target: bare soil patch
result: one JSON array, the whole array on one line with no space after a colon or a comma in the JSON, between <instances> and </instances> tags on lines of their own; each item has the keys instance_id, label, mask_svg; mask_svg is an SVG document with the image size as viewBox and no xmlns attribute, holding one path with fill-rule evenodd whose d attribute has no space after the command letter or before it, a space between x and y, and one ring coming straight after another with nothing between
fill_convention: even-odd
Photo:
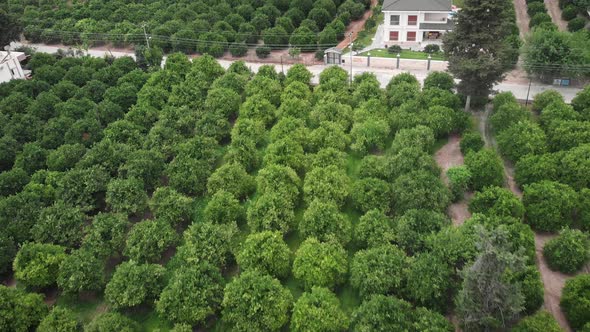
<instances>
[{"instance_id":1,"label":"bare soil patch","mask_svg":"<svg viewBox=\"0 0 590 332\"><path fill-rule=\"evenodd\" d=\"M547 9L548 13L551 17L553 22L558 28L561 31L567 31L567 23L566 21L562 19L561 14L562 15L561 9L559 7L558 0L544 0L545 5Z\"/></svg>"},{"instance_id":2,"label":"bare soil patch","mask_svg":"<svg viewBox=\"0 0 590 332\"><path fill-rule=\"evenodd\" d=\"M528 33L530 31L529 26L530 19L527 11L527 7L526 0L514 0L514 5L516 14L516 18L517 24L519 28L520 34L519 34L522 40Z\"/></svg>"},{"instance_id":3,"label":"bare soil patch","mask_svg":"<svg viewBox=\"0 0 590 332\"><path fill-rule=\"evenodd\" d=\"M559 304L565 282L570 276L564 274L550 269L543 255L543 248L546 242L557 236L553 234L546 234L536 233L535 236L536 261L544 286L544 306L547 311L552 314L562 328L566 331L572 331Z\"/></svg>"}]
</instances>

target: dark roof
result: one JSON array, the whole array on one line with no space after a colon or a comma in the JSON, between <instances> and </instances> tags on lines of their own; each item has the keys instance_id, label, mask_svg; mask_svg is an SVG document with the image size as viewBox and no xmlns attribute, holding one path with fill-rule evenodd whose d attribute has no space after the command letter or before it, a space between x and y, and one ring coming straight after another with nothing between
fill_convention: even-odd
<instances>
[{"instance_id":1,"label":"dark roof","mask_svg":"<svg viewBox=\"0 0 590 332\"><path fill-rule=\"evenodd\" d=\"M420 23L419 25L419 29L424 30L444 31L449 30L453 30L454 28L454 21L450 19L448 19L446 23Z\"/></svg>"},{"instance_id":2,"label":"dark roof","mask_svg":"<svg viewBox=\"0 0 590 332\"><path fill-rule=\"evenodd\" d=\"M386 11L451 11L451 0L385 0L381 10Z\"/></svg>"}]
</instances>

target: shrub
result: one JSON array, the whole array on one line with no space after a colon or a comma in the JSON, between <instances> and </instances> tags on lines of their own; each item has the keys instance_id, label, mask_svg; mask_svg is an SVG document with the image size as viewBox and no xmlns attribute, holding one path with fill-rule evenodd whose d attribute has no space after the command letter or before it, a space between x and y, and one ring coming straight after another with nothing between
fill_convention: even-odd
<instances>
[{"instance_id":1,"label":"shrub","mask_svg":"<svg viewBox=\"0 0 590 332\"><path fill-rule=\"evenodd\" d=\"M399 294L405 280L405 271L408 266L408 258L404 252L394 245L389 244L382 246L359 251L353 257L350 267L350 282L353 287L358 290L361 297L368 298L372 295L379 294L388 294L395 293Z\"/></svg>"},{"instance_id":2,"label":"shrub","mask_svg":"<svg viewBox=\"0 0 590 332\"><path fill-rule=\"evenodd\" d=\"M374 178L365 178L355 181L352 187L351 194L355 206L362 212L366 212L373 209L378 209L387 213L390 209L391 197L392 197L390 184L382 180Z\"/></svg>"},{"instance_id":3,"label":"shrub","mask_svg":"<svg viewBox=\"0 0 590 332\"><path fill-rule=\"evenodd\" d=\"M82 330L81 325L76 316L74 312L69 309L63 307L55 306L51 311L41 322L38 327L36 331L53 332L76 332Z\"/></svg>"},{"instance_id":4,"label":"shrub","mask_svg":"<svg viewBox=\"0 0 590 332\"><path fill-rule=\"evenodd\" d=\"M556 182L548 181L543 181L524 186L523 202L526 212L526 220L534 229L549 232L554 232L571 225L573 211L576 204L577 196L575 191L567 185Z\"/></svg>"},{"instance_id":5,"label":"shrub","mask_svg":"<svg viewBox=\"0 0 590 332\"><path fill-rule=\"evenodd\" d=\"M347 254L343 247L337 241L319 242L315 237L310 237L302 243L296 253L292 268L294 277L302 281L306 289L310 289L314 286L332 288L345 282L346 274L348 269Z\"/></svg>"},{"instance_id":6,"label":"shrub","mask_svg":"<svg viewBox=\"0 0 590 332\"><path fill-rule=\"evenodd\" d=\"M578 230L573 230L566 228L561 231L558 237L553 239L546 243L543 249L543 253L551 269L570 274L580 270L590 258L590 240L588 235Z\"/></svg>"},{"instance_id":7,"label":"shrub","mask_svg":"<svg viewBox=\"0 0 590 332\"><path fill-rule=\"evenodd\" d=\"M290 259L291 251L283 239L280 232L263 231L265 232L255 233L248 236L244 242L240 251L236 256L237 263L243 271L251 270L257 270L263 273L279 278L286 277L290 271Z\"/></svg>"},{"instance_id":8,"label":"shrub","mask_svg":"<svg viewBox=\"0 0 590 332\"><path fill-rule=\"evenodd\" d=\"M435 44L429 44L424 47L424 52L430 54L431 54L435 53L440 52L440 46Z\"/></svg>"},{"instance_id":9,"label":"shrub","mask_svg":"<svg viewBox=\"0 0 590 332\"><path fill-rule=\"evenodd\" d=\"M533 27L538 26L546 22L551 23L552 21L551 17L546 13L543 12L535 14L533 17L532 16L529 24L529 27Z\"/></svg>"},{"instance_id":10,"label":"shrub","mask_svg":"<svg viewBox=\"0 0 590 332\"><path fill-rule=\"evenodd\" d=\"M471 173L467 167L463 166L457 166L449 168L446 174L449 182L449 186L451 190L452 198L454 202L462 200L466 191L467 191L470 186L471 178Z\"/></svg>"},{"instance_id":11,"label":"shrub","mask_svg":"<svg viewBox=\"0 0 590 332\"><path fill-rule=\"evenodd\" d=\"M344 311L340 308L340 303L338 297L326 288L313 287L310 292L304 292L294 305L291 321L291 331L297 332L318 331L343 331L347 330L348 324L348 318Z\"/></svg>"},{"instance_id":12,"label":"shrub","mask_svg":"<svg viewBox=\"0 0 590 332\"><path fill-rule=\"evenodd\" d=\"M245 217L245 212L239 201L232 194L222 190L215 193L207 204L203 213L205 221L213 223L224 224L243 221Z\"/></svg>"},{"instance_id":13,"label":"shrub","mask_svg":"<svg viewBox=\"0 0 590 332\"><path fill-rule=\"evenodd\" d=\"M567 5L562 11L562 19L566 21L570 21L575 18L577 17L578 9L573 5Z\"/></svg>"},{"instance_id":14,"label":"shrub","mask_svg":"<svg viewBox=\"0 0 590 332\"><path fill-rule=\"evenodd\" d=\"M105 291L105 300L116 309L123 309L137 306L143 303L151 303L158 297L164 286L164 277L166 270L161 266L157 264L139 264L132 260L118 265L111 279L107 285Z\"/></svg>"},{"instance_id":15,"label":"shrub","mask_svg":"<svg viewBox=\"0 0 590 332\"><path fill-rule=\"evenodd\" d=\"M257 47L255 51L257 56L262 59L266 58L270 55L271 49L270 47L262 46L258 47Z\"/></svg>"},{"instance_id":16,"label":"shrub","mask_svg":"<svg viewBox=\"0 0 590 332\"><path fill-rule=\"evenodd\" d=\"M580 17L576 17L568 22L568 30L571 32L575 32L583 29L585 26L587 22L588 21L584 18Z\"/></svg>"},{"instance_id":17,"label":"shrub","mask_svg":"<svg viewBox=\"0 0 590 332\"><path fill-rule=\"evenodd\" d=\"M225 164L217 169L209 178L207 184L208 193L213 194L221 190L223 190L232 194L239 199L244 199L255 190L255 181L253 177L249 175L241 165L237 164Z\"/></svg>"},{"instance_id":18,"label":"shrub","mask_svg":"<svg viewBox=\"0 0 590 332\"><path fill-rule=\"evenodd\" d=\"M65 248L60 246L49 244L35 243L31 242L21 246L13 263L13 269L15 273L15 279L27 286L41 288L54 284L57 278L59 267L62 262L66 257Z\"/></svg>"},{"instance_id":19,"label":"shrub","mask_svg":"<svg viewBox=\"0 0 590 332\"><path fill-rule=\"evenodd\" d=\"M469 203L469 211L472 213L482 213L489 216L508 217L512 217L520 219L524 216L524 207L520 199L509 190L504 188L493 186L484 188L482 191L476 193Z\"/></svg>"},{"instance_id":20,"label":"shrub","mask_svg":"<svg viewBox=\"0 0 590 332\"><path fill-rule=\"evenodd\" d=\"M547 11L543 2L531 2L527 4L527 12L530 17L532 17L538 13L546 13Z\"/></svg>"},{"instance_id":21,"label":"shrub","mask_svg":"<svg viewBox=\"0 0 590 332\"><path fill-rule=\"evenodd\" d=\"M148 201L148 197L144 189L143 181L135 178L131 178L129 179L115 179L110 181L107 187L106 202L114 212L128 214L128 215L142 212L146 209Z\"/></svg>"},{"instance_id":22,"label":"shrub","mask_svg":"<svg viewBox=\"0 0 590 332\"><path fill-rule=\"evenodd\" d=\"M478 152L483 148L485 144L482 138L480 133L475 131L471 131L464 134L463 135L460 142L460 147L461 151L465 156L470 151L474 152Z\"/></svg>"},{"instance_id":23,"label":"shrub","mask_svg":"<svg viewBox=\"0 0 590 332\"><path fill-rule=\"evenodd\" d=\"M445 72L436 71L429 74L424 81L424 89L436 88L444 90L450 91L455 87L455 82L453 76Z\"/></svg>"},{"instance_id":24,"label":"shrub","mask_svg":"<svg viewBox=\"0 0 590 332\"><path fill-rule=\"evenodd\" d=\"M254 203L249 206L247 213L247 222L252 232L268 230L273 231L280 231L284 234L288 233L293 226L295 221L295 216L292 203L284 196L273 193L267 193L260 196Z\"/></svg>"},{"instance_id":25,"label":"shrub","mask_svg":"<svg viewBox=\"0 0 590 332\"><path fill-rule=\"evenodd\" d=\"M326 202L316 199L311 202L304 214L303 219L299 225L299 233L305 238L310 237L314 237L321 241L326 241L332 238L336 238L341 244L345 245L351 240L351 222L345 214L340 212L337 205L330 201Z\"/></svg>"},{"instance_id":26,"label":"shrub","mask_svg":"<svg viewBox=\"0 0 590 332\"><path fill-rule=\"evenodd\" d=\"M465 164L471 173L472 175L472 188L475 190L479 190L487 186L502 186L504 182L504 169L503 164L500 158L496 153L496 152L490 149L483 149L478 152L469 152L465 158Z\"/></svg>"},{"instance_id":27,"label":"shrub","mask_svg":"<svg viewBox=\"0 0 590 332\"><path fill-rule=\"evenodd\" d=\"M136 322L119 313L115 312L107 312L98 315L85 327L84 332L134 332L139 331L139 327Z\"/></svg>"},{"instance_id":28,"label":"shrub","mask_svg":"<svg viewBox=\"0 0 590 332\"><path fill-rule=\"evenodd\" d=\"M374 209L367 212L367 213L360 217L358 224L356 226L354 234L356 243L363 248L378 246L391 243L395 237L394 229L392 220L381 210Z\"/></svg>"},{"instance_id":29,"label":"shrub","mask_svg":"<svg viewBox=\"0 0 590 332\"><path fill-rule=\"evenodd\" d=\"M566 281L561 298L560 305L565 314L565 315L573 329L580 329L586 324L590 322L590 274L582 274Z\"/></svg>"},{"instance_id":30,"label":"shrub","mask_svg":"<svg viewBox=\"0 0 590 332\"><path fill-rule=\"evenodd\" d=\"M389 46L387 50L389 52L387 53L395 54L403 52L401 46L397 45L391 45L393 46Z\"/></svg>"},{"instance_id":31,"label":"shrub","mask_svg":"<svg viewBox=\"0 0 590 332\"><path fill-rule=\"evenodd\" d=\"M497 94L494 98L492 102L493 106L493 112L494 112L498 111L500 107L506 104L517 104L517 101L515 97L512 92L504 92Z\"/></svg>"},{"instance_id":32,"label":"shrub","mask_svg":"<svg viewBox=\"0 0 590 332\"><path fill-rule=\"evenodd\" d=\"M234 57L242 57L246 55L248 50L248 48L246 44L242 42L241 43L235 42L231 44L230 44L229 48L230 54Z\"/></svg>"},{"instance_id":33,"label":"shrub","mask_svg":"<svg viewBox=\"0 0 590 332\"><path fill-rule=\"evenodd\" d=\"M145 220L134 225L130 231L127 238L124 254L128 257L139 262L154 262L158 261L165 250L174 243L176 237L176 233L169 223L161 221Z\"/></svg>"},{"instance_id":34,"label":"shrub","mask_svg":"<svg viewBox=\"0 0 590 332\"><path fill-rule=\"evenodd\" d=\"M556 320L552 315L545 311L540 311L533 315L524 318L510 331L515 332L559 332L563 331Z\"/></svg>"},{"instance_id":35,"label":"shrub","mask_svg":"<svg viewBox=\"0 0 590 332\"><path fill-rule=\"evenodd\" d=\"M564 98L558 91L550 89L535 95L534 100L532 105L533 111L542 112L546 107L554 102L564 102Z\"/></svg>"}]
</instances>

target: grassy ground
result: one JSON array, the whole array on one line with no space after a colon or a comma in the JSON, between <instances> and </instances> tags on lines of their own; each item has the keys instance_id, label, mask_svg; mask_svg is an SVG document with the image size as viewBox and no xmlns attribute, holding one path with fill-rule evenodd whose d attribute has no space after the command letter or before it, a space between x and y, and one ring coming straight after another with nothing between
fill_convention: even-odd
<instances>
[{"instance_id":1,"label":"grassy ground","mask_svg":"<svg viewBox=\"0 0 590 332\"><path fill-rule=\"evenodd\" d=\"M427 60L429 54L422 52L418 51L406 50L404 49L400 54L400 58L405 59L410 59ZM364 52L358 55L363 56L368 56L369 53L373 56L377 57L394 58L398 57L396 53L390 53L385 49L374 49L368 52ZM439 52L431 55L433 60L445 60L443 52Z\"/></svg>"},{"instance_id":2,"label":"grassy ground","mask_svg":"<svg viewBox=\"0 0 590 332\"><path fill-rule=\"evenodd\" d=\"M453 5L454 5L460 8L464 7L464 0L454 0L452 1Z\"/></svg>"}]
</instances>

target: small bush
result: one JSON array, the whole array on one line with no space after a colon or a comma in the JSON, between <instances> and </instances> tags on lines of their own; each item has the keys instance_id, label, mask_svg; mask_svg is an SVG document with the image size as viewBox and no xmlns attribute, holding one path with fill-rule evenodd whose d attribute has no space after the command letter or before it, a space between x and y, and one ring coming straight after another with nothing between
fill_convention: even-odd
<instances>
[{"instance_id":1,"label":"small bush","mask_svg":"<svg viewBox=\"0 0 590 332\"><path fill-rule=\"evenodd\" d=\"M580 17L576 17L568 22L568 30L571 32L575 32L583 29L585 26L587 22L585 18Z\"/></svg>"},{"instance_id":2,"label":"small bush","mask_svg":"<svg viewBox=\"0 0 590 332\"><path fill-rule=\"evenodd\" d=\"M460 142L460 148L461 152L465 155L470 151L477 152L483 148L485 144L479 132L472 131L474 132L468 132L464 134Z\"/></svg>"},{"instance_id":3,"label":"small bush","mask_svg":"<svg viewBox=\"0 0 590 332\"><path fill-rule=\"evenodd\" d=\"M393 45L389 47L388 47L387 51L389 52L387 53L395 54L400 53L402 50L401 46L397 45Z\"/></svg>"},{"instance_id":4,"label":"small bush","mask_svg":"<svg viewBox=\"0 0 590 332\"><path fill-rule=\"evenodd\" d=\"M560 232L559 236L549 241L543 248L543 252L551 269L560 271L566 273L573 273L581 269L589 259L590 255L590 242L587 235L578 230L572 230L566 228Z\"/></svg>"},{"instance_id":5,"label":"small bush","mask_svg":"<svg viewBox=\"0 0 590 332\"><path fill-rule=\"evenodd\" d=\"M314 56L316 60L320 61L324 59L324 50L318 50L316 51Z\"/></svg>"},{"instance_id":6,"label":"small bush","mask_svg":"<svg viewBox=\"0 0 590 332\"><path fill-rule=\"evenodd\" d=\"M463 198L465 191L469 188L471 179L471 173L465 166L451 167L447 172L447 176L449 180L449 183L452 195L452 200L455 202L459 201Z\"/></svg>"},{"instance_id":7,"label":"small bush","mask_svg":"<svg viewBox=\"0 0 590 332\"><path fill-rule=\"evenodd\" d=\"M512 330L512 332L559 332L563 331L555 319L552 315L545 311L541 311L533 315L526 317L519 322Z\"/></svg>"},{"instance_id":8,"label":"small bush","mask_svg":"<svg viewBox=\"0 0 590 332\"><path fill-rule=\"evenodd\" d=\"M248 50L248 48L245 43L232 43L229 48L229 50L232 56L237 57L242 57L246 55Z\"/></svg>"},{"instance_id":9,"label":"small bush","mask_svg":"<svg viewBox=\"0 0 590 332\"><path fill-rule=\"evenodd\" d=\"M535 27L545 22L552 22L552 20L550 16L546 13L536 13L531 19L529 25L530 28Z\"/></svg>"},{"instance_id":10,"label":"small bush","mask_svg":"<svg viewBox=\"0 0 590 332\"><path fill-rule=\"evenodd\" d=\"M262 46L256 48L256 55L260 58L266 58L270 55L271 49L270 47Z\"/></svg>"},{"instance_id":11,"label":"small bush","mask_svg":"<svg viewBox=\"0 0 590 332\"><path fill-rule=\"evenodd\" d=\"M569 5L563 9L562 14L562 19L567 20L565 21L570 21L575 18L577 17L577 11L576 7L572 5Z\"/></svg>"},{"instance_id":12,"label":"small bush","mask_svg":"<svg viewBox=\"0 0 590 332\"><path fill-rule=\"evenodd\" d=\"M528 7L527 12L531 18L532 17L538 13L546 13L547 11L543 2L535 2L528 4Z\"/></svg>"},{"instance_id":13,"label":"small bush","mask_svg":"<svg viewBox=\"0 0 590 332\"><path fill-rule=\"evenodd\" d=\"M586 324L590 322L590 275L586 274L582 274L566 281L561 298L560 305L565 314L565 315L571 326L575 330L581 329Z\"/></svg>"},{"instance_id":14,"label":"small bush","mask_svg":"<svg viewBox=\"0 0 590 332\"><path fill-rule=\"evenodd\" d=\"M431 45L426 45L424 48L424 52L430 54L436 53L440 51L440 46L435 44L429 44Z\"/></svg>"}]
</instances>

